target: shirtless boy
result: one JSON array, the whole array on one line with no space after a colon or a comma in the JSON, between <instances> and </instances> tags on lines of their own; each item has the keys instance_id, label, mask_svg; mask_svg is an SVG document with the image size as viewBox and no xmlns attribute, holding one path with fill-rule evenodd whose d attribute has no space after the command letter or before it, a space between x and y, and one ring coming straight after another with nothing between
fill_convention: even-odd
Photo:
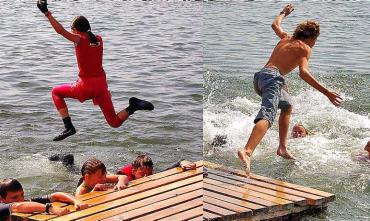
<instances>
[{"instance_id":1,"label":"shirtless boy","mask_svg":"<svg viewBox=\"0 0 370 221\"><path fill-rule=\"evenodd\" d=\"M272 24L272 28L277 36L281 39L274 49L269 60L261 71L257 72L254 76L254 86L256 91L262 98L262 104L259 113L254 121L255 125L244 149L238 151L238 155L244 166L247 176L249 176L250 170L250 159L253 152L264 136L268 129L273 124L278 108L282 110L279 119L279 147L276 154L286 159L295 159L287 150L287 140L288 128L292 110L292 106L287 92L282 89L285 84L285 80L284 76L299 66L299 74L301 78L311 86L323 94L336 106L340 105L342 99L337 93L330 91L321 85L311 74L308 67L308 61L311 55L312 48L315 44L320 32L319 24L315 21L310 20L300 23L296 28L292 36L283 30L281 26L282 20L291 13L294 9L292 5L288 4L275 19Z\"/></svg>"}]
</instances>

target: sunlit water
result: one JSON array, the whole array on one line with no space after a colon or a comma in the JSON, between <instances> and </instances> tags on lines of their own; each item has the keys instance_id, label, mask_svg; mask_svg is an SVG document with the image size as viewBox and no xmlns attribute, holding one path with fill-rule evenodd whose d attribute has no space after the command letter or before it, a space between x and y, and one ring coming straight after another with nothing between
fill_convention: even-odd
<instances>
[{"instance_id":1,"label":"sunlit water","mask_svg":"<svg viewBox=\"0 0 370 221\"><path fill-rule=\"evenodd\" d=\"M330 204L328 210L322 213L304 217L308 220L370 220L370 164L357 161L355 156L364 152L363 147L370 138L369 101L370 67L369 12L370 7L368 2L347 2L307 1L294 3L297 9L283 21L283 27L287 32L292 32L296 24L307 19L317 19L321 25L321 34L313 51L310 62L310 68L315 77L325 86L340 93L345 99L341 108L335 108L326 97L316 91L299 78L297 70L288 76L288 88L294 103L294 110L289 129L297 122L301 122L314 134L304 139L288 139L289 150L297 157L297 161L288 161L276 156L276 150L278 146L278 132L277 121L271 128L253 154L252 165L252 172L334 193L337 197L335 202ZM259 2L208 2L204 4L203 12L204 60L205 65L204 74L205 86L203 130L204 134L204 155L207 160L242 169L235 154L237 149L244 146L254 125L253 120L259 110L261 99L253 90L253 74L263 67L278 40L271 28L272 21L287 2L257 1ZM218 148L210 145L218 135L227 136L227 143Z\"/></svg>"},{"instance_id":2,"label":"sunlit water","mask_svg":"<svg viewBox=\"0 0 370 221\"><path fill-rule=\"evenodd\" d=\"M47 156L58 153L72 153L75 157L77 172L84 161L92 157L96 157L105 163L109 171L114 172L118 167L131 162L139 153L147 153L152 157L156 170L163 169L182 158L194 161L202 159L202 97L203 91L202 66L201 5L196 2L179 2L67 1L49 1L49 8L57 19L68 29L74 17L81 14L87 17L90 21L93 33L102 35L104 43L104 66L116 111L126 107L131 96L148 99L154 104L155 110L151 112L138 111L118 129L109 128L99 108L88 101L82 104L75 100L67 100L72 119L79 133L61 142L53 142L52 138L63 130L63 125L52 102L51 95L51 88L64 83L75 82L78 72L73 45L54 32L44 16L39 12L34 1L0 1L0 77L0 86L3 90L0 94L0 178L12 177L20 180L24 187L28 197L58 191L74 192L79 176L76 172L66 169L59 163L49 162Z\"/></svg>"}]
</instances>

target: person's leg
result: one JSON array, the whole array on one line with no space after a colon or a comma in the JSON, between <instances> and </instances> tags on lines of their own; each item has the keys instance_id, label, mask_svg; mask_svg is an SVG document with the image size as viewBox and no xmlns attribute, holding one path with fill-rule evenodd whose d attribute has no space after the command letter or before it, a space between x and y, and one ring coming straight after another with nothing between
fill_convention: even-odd
<instances>
[{"instance_id":1,"label":"person's leg","mask_svg":"<svg viewBox=\"0 0 370 221\"><path fill-rule=\"evenodd\" d=\"M97 103L98 103L108 124L112 127L116 128L121 126L124 121L137 110L152 110L155 108L154 107L150 102L133 97L132 96L129 100L129 106L126 108L122 110L117 114L115 112L109 91L108 93L107 91L106 95L102 96Z\"/></svg>"},{"instance_id":2,"label":"person's leg","mask_svg":"<svg viewBox=\"0 0 370 221\"><path fill-rule=\"evenodd\" d=\"M256 147L260 142L266 133L270 125L270 123L266 120L263 119L258 121L255 125L247 142L244 149L238 151L238 156L239 158L242 162L245 168L246 175L249 176L250 172L250 159Z\"/></svg>"},{"instance_id":3,"label":"person's leg","mask_svg":"<svg viewBox=\"0 0 370 221\"><path fill-rule=\"evenodd\" d=\"M289 107L287 110L283 111L281 111L279 119L279 147L277 151L277 155L282 157L286 159L294 159L294 158L287 150L287 139L289 124L291 116L292 111L292 107Z\"/></svg>"},{"instance_id":4,"label":"person's leg","mask_svg":"<svg viewBox=\"0 0 370 221\"><path fill-rule=\"evenodd\" d=\"M98 103L99 106L107 122L111 127L116 128L120 127L122 124L129 116L128 112L125 110L120 111L118 114L116 114L109 92L107 92L107 95L102 97Z\"/></svg>"},{"instance_id":5,"label":"person's leg","mask_svg":"<svg viewBox=\"0 0 370 221\"><path fill-rule=\"evenodd\" d=\"M64 139L76 133L76 131L69 116L69 114L67 106L64 99L65 98L69 97L70 98L76 98L75 94L74 94L72 89L73 85L66 84L65 85L54 87L52 91L52 98L57 109L63 121L65 128L65 130L59 135L54 138L53 141L59 141Z\"/></svg>"},{"instance_id":6,"label":"person's leg","mask_svg":"<svg viewBox=\"0 0 370 221\"><path fill-rule=\"evenodd\" d=\"M261 90L262 102L261 108L255 120L255 125L247 142L243 150L238 151L238 155L240 159L244 165L247 176L249 176L250 170L250 159L256 147L260 142L266 133L268 129L274 121L276 114L281 93L281 88L284 82L280 79L276 79L272 80L268 79L268 84L258 88ZM265 79L262 78L257 80L260 81ZM259 82L255 82L258 84Z\"/></svg>"},{"instance_id":7,"label":"person's leg","mask_svg":"<svg viewBox=\"0 0 370 221\"><path fill-rule=\"evenodd\" d=\"M294 159L294 158L287 150L287 140L289 125L290 120L292 111L293 109L291 99L288 93L285 89L281 89L281 96L279 101L278 108L282 110L281 111L279 119L279 147L277 151L277 155L282 157L286 159Z\"/></svg>"}]
</instances>

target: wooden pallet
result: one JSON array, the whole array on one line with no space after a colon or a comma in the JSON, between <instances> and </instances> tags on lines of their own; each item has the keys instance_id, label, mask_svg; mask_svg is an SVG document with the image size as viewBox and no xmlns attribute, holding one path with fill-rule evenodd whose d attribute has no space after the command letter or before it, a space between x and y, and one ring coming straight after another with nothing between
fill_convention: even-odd
<instances>
[{"instance_id":1,"label":"wooden pallet","mask_svg":"<svg viewBox=\"0 0 370 221\"><path fill-rule=\"evenodd\" d=\"M42 214L12 214L12 220L47 220L60 221L79 220L83 221L108 220L116 221L127 220L143 221L150 220L166 220L170 221L185 220L263 220L291 215L318 208L325 208L327 204L336 198L333 194L253 174L247 179L242 171L227 169L222 166L205 162L197 162L197 170L183 171L179 168L172 169L130 182L129 188L119 191L108 191L94 192L83 195L80 199L91 206L83 211L75 211L73 206L55 202L53 206L68 207L72 212L64 216L58 217L54 215Z\"/></svg>"},{"instance_id":2,"label":"wooden pallet","mask_svg":"<svg viewBox=\"0 0 370 221\"><path fill-rule=\"evenodd\" d=\"M119 191L104 191L88 193L79 198L91 206L83 211L76 211L72 205L68 205L61 203L53 203L53 206L66 207L72 211L70 214L58 217L54 215L42 214L26 214L18 213L12 214L12 220L47 220L60 221L79 220L83 221L94 220L151 220L155 219L166 220L202 220L203 208L203 163L198 161L196 170L184 171L180 168L175 168L140 179L130 182L129 188Z\"/></svg>"},{"instance_id":3,"label":"wooden pallet","mask_svg":"<svg viewBox=\"0 0 370 221\"><path fill-rule=\"evenodd\" d=\"M204 175L204 220L266 220L281 217L292 216L310 210L325 208L328 202L334 201L335 197L333 194L306 187L253 174L252 173L250 178L246 178L243 172L239 170L233 170L222 167L224 166L213 164L208 162L204 162L205 166Z\"/></svg>"}]
</instances>

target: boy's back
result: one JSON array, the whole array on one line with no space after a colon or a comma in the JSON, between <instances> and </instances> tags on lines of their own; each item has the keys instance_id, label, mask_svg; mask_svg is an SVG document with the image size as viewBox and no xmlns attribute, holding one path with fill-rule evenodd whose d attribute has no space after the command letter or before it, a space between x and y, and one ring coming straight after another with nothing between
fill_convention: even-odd
<instances>
[{"instance_id":1,"label":"boy's back","mask_svg":"<svg viewBox=\"0 0 370 221\"><path fill-rule=\"evenodd\" d=\"M265 66L268 67L273 67L278 69L282 75L286 75L299 65L300 59L306 57L308 61L311 52L311 48L306 44L300 40L295 39L290 36L286 36L285 38L281 39L274 49L271 55L269 60Z\"/></svg>"}]
</instances>

